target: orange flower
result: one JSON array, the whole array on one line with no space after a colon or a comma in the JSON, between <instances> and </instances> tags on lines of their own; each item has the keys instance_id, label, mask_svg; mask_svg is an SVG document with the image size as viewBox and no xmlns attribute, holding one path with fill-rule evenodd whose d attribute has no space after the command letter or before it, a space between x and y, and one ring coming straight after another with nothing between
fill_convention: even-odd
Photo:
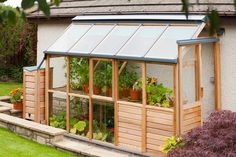
<instances>
[{"instance_id":1,"label":"orange flower","mask_svg":"<svg viewBox=\"0 0 236 157\"><path fill-rule=\"evenodd\" d=\"M156 84L157 83L157 79L153 77L151 79L151 84Z\"/></svg>"}]
</instances>

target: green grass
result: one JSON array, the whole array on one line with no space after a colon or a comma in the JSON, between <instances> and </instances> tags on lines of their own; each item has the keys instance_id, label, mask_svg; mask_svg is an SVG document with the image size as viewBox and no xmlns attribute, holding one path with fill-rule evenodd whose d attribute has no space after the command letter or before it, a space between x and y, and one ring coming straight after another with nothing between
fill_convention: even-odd
<instances>
[{"instance_id":1,"label":"green grass","mask_svg":"<svg viewBox=\"0 0 236 157\"><path fill-rule=\"evenodd\" d=\"M45 146L47 145L42 145L32 141L19 136L14 133L11 132L6 129L2 128L0 128L0 157L76 157L73 155L65 152L59 151L51 147Z\"/></svg>"},{"instance_id":2,"label":"green grass","mask_svg":"<svg viewBox=\"0 0 236 157\"><path fill-rule=\"evenodd\" d=\"M9 95L10 91L15 88L22 88L23 84L22 86L22 83L14 83L4 82L0 82L0 96L4 96Z\"/></svg>"}]
</instances>

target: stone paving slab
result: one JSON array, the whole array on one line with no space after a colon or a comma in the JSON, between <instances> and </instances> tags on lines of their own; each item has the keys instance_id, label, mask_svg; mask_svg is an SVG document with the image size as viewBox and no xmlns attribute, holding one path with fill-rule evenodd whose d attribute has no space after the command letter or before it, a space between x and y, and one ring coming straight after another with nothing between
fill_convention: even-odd
<instances>
[{"instance_id":1,"label":"stone paving slab","mask_svg":"<svg viewBox=\"0 0 236 157\"><path fill-rule=\"evenodd\" d=\"M13 108L13 104L0 101L0 106L8 107Z\"/></svg>"},{"instance_id":2,"label":"stone paving slab","mask_svg":"<svg viewBox=\"0 0 236 157\"><path fill-rule=\"evenodd\" d=\"M59 148L62 149L76 153L89 156L98 157L130 157L133 156L127 153L121 152L120 152L110 149L106 149L102 147L93 144L85 143L87 142L78 141L74 141L64 138L64 140L62 141L56 142L54 145Z\"/></svg>"},{"instance_id":3,"label":"stone paving slab","mask_svg":"<svg viewBox=\"0 0 236 157\"><path fill-rule=\"evenodd\" d=\"M55 128L45 125L40 124L35 122L30 121L16 117L15 117L0 113L0 121L2 121L6 123L12 124L26 128L32 130L48 134L49 135L55 136L56 135L60 135L66 133L66 131L61 129Z\"/></svg>"},{"instance_id":4,"label":"stone paving slab","mask_svg":"<svg viewBox=\"0 0 236 157\"><path fill-rule=\"evenodd\" d=\"M3 113L11 110L11 108L10 107L0 106L0 113Z\"/></svg>"},{"instance_id":5,"label":"stone paving slab","mask_svg":"<svg viewBox=\"0 0 236 157\"><path fill-rule=\"evenodd\" d=\"M10 99L10 96L0 96L0 101L6 101Z\"/></svg>"}]
</instances>

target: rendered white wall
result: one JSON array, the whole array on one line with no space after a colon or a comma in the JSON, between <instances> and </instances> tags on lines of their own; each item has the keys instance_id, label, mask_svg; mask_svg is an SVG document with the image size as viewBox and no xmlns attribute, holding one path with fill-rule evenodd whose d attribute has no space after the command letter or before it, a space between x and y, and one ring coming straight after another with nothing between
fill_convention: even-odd
<instances>
[{"instance_id":1,"label":"rendered white wall","mask_svg":"<svg viewBox=\"0 0 236 157\"><path fill-rule=\"evenodd\" d=\"M222 82L221 86L222 92L222 105L223 109L232 110L232 111L236 111L236 19L230 18L228 19L222 20L222 25L225 29L225 34L220 38L221 40L221 74Z\"/></svg>"},{"instance_id":2,"label":"rendered white wall","mask_svg":"<svg viewBox=\"0 0 236 157\"><path fill-rule=\"evenodd\" d=\"M62 23L64 24L57 23L43 24L45 23L38 25L38 34L37 53L37 64L39 64L43 58L44 56L43 50L44 51L55 42L58 37L60 37L64 30L68 27L70 23ZM57 58L51 60L51 67L53 67L53 77L54 75L53 83L54 87L58 87L62 85L65 85L66 80L65 77L65 69L63 66L65 65L65 61L64 58Z\"/></svg>"}]
</instances>

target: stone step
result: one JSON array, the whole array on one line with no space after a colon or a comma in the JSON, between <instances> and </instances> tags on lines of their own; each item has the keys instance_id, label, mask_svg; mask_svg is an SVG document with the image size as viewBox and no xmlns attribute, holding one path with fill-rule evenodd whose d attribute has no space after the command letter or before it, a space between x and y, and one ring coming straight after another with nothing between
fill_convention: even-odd
<instances>
[{"instance_id":1,"label":"stone step","mask_svg":"<svg viewBox=\"0 0 236 157\"><path fill-rule=\"evenodd\" d=\"M0 102L0 106L13 108L13 104L1 101Z\"/></svg>"},{"instance_id":2,"label":"stone step","mask_svg":"<svg viewBox=\"0 0 236 157\"><path fill-rule=\"evenodd\" d=\"M63 141L56 142L54 145L58 148L64 150L72 152L77 154L81 154L86 156L105 157L137 157L137 156L129 154L129 153L119 151L110 149L93 144L87 142L79 141L74 141L67 138L64 138Z\"/></svg>"},{"instance_id":3,"label":"stone step","mask_svg":"<svg viewBox=\"0 0 236 157\"><path fill-rule=\"evenodd\" d=\"M0 113L8 113L6 114L10 113L11 108L10 107L0 106Z\"/></svg>"},{"instance_id":4,"label":"stone step","mask_svg":"<svg viewBox=\"0 0 236 157\"><path fill-rule=\"evenodd\" d=\"M11 109L10 111L10 115L13 115L11 116L22 118L23 116L23 112L19 110Z\"/></svg>"},{"instance_id":5,"label":"stone step","mask_svg":"<svg viewBox=\"0 0 236 157\"><path fill-rule=\"evenodd\" d=\"M8 101L10 100L10 96L0 96L0 101L5 101L3 102Z\"/></svg>"}]
</instances>

